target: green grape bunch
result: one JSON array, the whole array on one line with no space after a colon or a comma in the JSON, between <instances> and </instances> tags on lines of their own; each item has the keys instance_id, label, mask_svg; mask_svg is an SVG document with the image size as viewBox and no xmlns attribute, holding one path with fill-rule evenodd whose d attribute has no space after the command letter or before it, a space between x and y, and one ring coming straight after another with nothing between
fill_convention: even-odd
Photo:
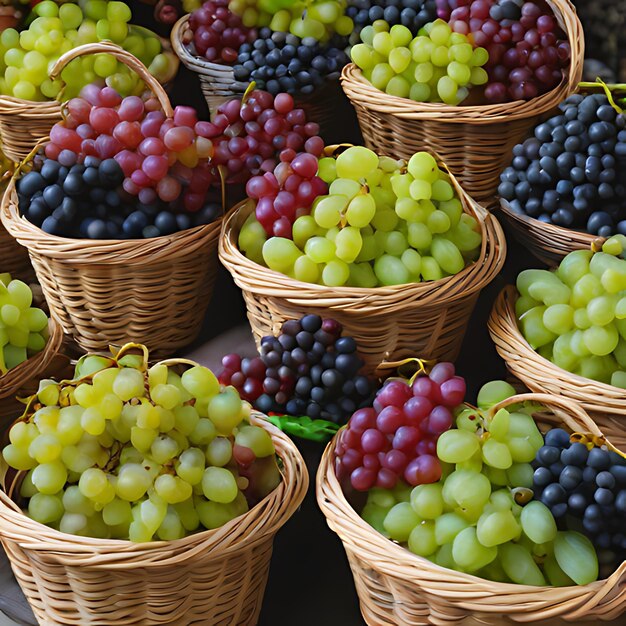
<instances>
[{"instance_id":1,"label":"green grape bunch","mask_svg":"<svg viewBox=\"0 0 626 626\"><path fill-rule=\"evenodd\" d=\"M0 377L43 349L48 339L48 318L44 311L33 306L33 294L31 288L25 283L19 280L11 278L10 274L0 274Z\"/></svg>"},{"instance_id":2,"label":"green grape bunch","mask_svg":"<svg viewBox=\"0 0 626 626\"><path fill-rule=\"evenodd\" d=\"M0 94L32 101L43 101L53 99L67 100L79 94L82 87L96 81L104 81L124 96L141 93L144 87L142 81L127 67L108 54L90 55L73 60L63 71L60 78L51 81L49 74L52 64L63 54L80 45L105 41L116 43L138 58L160 82L169 81L177 71L178 63L173 54L164 50L158 37L146 29L128 24L133 14L125 2L98 0L83 0L59 4L50 0L45 0L34 7L25 29L21 31L9 27L0 34Z\"/></svg>"},{"instance_id":3,"label":"green grape bunch","mask_svg":"<svg viewBox=\"0 0 626 626\"><path fill-rule=\"evenodd\" d=\"M26 502L26 513L34 520L66 533L102 538L128 539L135 542L178 539L200 530L217 528L242 514L273 490L281 480L272 439L266 430L250 422L250 405L242 400L234 387L222 387L209 369L185 362L183 372L175 360L148 366L148 352L144 347L129 343L112 358L88 354L78 362L74 381L41 380L38 393L29 400L25 414L9 429L9 443L2 452L5 463L25 474L19 492Z\"/></svg>"}]
</instances>

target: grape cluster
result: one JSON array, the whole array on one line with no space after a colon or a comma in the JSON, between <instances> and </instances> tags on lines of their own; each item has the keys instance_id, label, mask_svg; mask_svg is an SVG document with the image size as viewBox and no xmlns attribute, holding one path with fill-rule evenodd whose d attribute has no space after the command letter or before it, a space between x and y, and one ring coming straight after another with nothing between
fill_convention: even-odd
<instances>
[{"instance_id":1,"label":"grape cluster","mask_svg":"<svg viewBox=\"0 0 626 626\"><path fill-rule=\"evenodd\" d=\"M104 160L114 158L124 172L123 188L127 193L137 197L142 204L178 202L185 211L198 212L204 207L207 193L215 178L208 161L213 152L213 143L205 137L208 122L199 122L193 107L177 106L171 119L165 117L156 98L152 97L143 100L136 96L121 97L113 88L89 85L81 91L81 96L68 102L66 119L52 128L45 153L48 158L57 160L65 167L71 166L90 155Z\"/></svg>"},{"instance_id":2,"label":"grape cluster","mask_svg":"<svg viewBox=\"0 0 626 626\"><path fill-rule=\"evenodd\" d=\"M48 337L48 319L44 311L33 306L33 293L27 284L6 274L0 274L0 376L4 375L9 370L19 365L44 348Z\"/></svg>"},{"instance_id":3,"label":"grape cluster","mask_svg":"<svg viewBox=\"0 0 626 626\"><path fill-rule=\"evenodd\" d=\"M468 409L458 414L455 427L442 433L436 444L437 458L446 465L440 479L410 488L401 483L391 493L385 486L371 490L362 516L382 533L396 541L405 543L410 551L443 567L462 571L495 581L537 586L565 586L588 584L598 578L598 560L595 549L587 537L572 530L559 531L550 508L540 501L532 501L533 469L531 463L543 444L543 438L531 416L521 411L501 409L493 415L483 415L479 409L515 394L514 388L502 381L493 381L482 388L478 397L479 411Z\"/></svg>"},{"instance_id":4,"label":"grape cluster","mask_svg":"<svg viewBox=\"0 0 626 626\"><path fill-rule=\"evenodd\" d=\"M281 32L273 32L268 28L262 28L254 42L244 44L240 47L234 71L234 79L245 84L254 81L258 88L276 95L281 92L292 94L308 95L327 81L338 79L340 71L350 61L344 50L347 42L345 38L333 37L329 42L322 44L312 37L301 39L294 35Z\"/></svg>"},{"instance_id":5,"label":"grape cluster","mask_svg":"<svg viewBox=\"0 0 626 626\"><path fill-rule=\"evenodd\" d=\"M626 261L623 257L626 246L626 236L616 235L604 242L601 252L593 253L589 250L577 250L567 255L555 272L544 270L525 270L518 275L517 285L520 295L515 306L521 332L533 349L559 367L575 374L626 389Z\"/></svg>"},{"instance_id":6,"label":"grape cluster","mask_svg":"<svg viewBox=\"0 0 626 626\"><path fill-rule=\"evenodd\" d=\"M35 169L25 175L18 181L17 186L20 212L31 222L49 234L67 237L101 239L152 238L212 222L221 213L221 206L215 203L206 203L200 211L191 214L180 212L175 202L167 203L157 199L152 204L142 204L138 198L127 193L121 188L124 172L116 160L111 158L102 160L88 155L82 162L67 167L52 159L35 160Z\"/></svg>"},{"instance_id":7,"label":"grape cluster","mask_svg":"<svg viewBox=\"0 0 626 626\"><path fill-rule=\"evenodd\" d=\"M266 91L253 90L243 103L240 99L232 99L221 105L212 122L203 123L201 136L211 139L215 147L211 161L214 166L226 166L229 181L245 182L250 177L274 170L283 151L287 150L296 152L305 149L307 140L319 136L319 125L313 122L308 122L304 110L297 108L291 95L282 93L275 97ZM307 144L313 145L317 155L321 153L319 141Z\"/></svg>"},{"instance_id":8,"label":"grape cluster","mask_svg":"<svg viewBox=\"0 0 626 626\"><path fill-rule=\"evenodd\" d=\"M553 14L547 12L534 2L525 2L521 0L456 0L456 7L450 13L450 3L446 0L438 0L440 17L448 18L452 29L456 32L472 36L475 45L486 48L489 58L486 68L489 76L489 84L485 87L484 96L490 102L503 102L511 100L528 100L544 93L557 86L562 79L564 70L570 63L570 47Z\"/></svg>"},{"instance_id":9,"label":"grape cluster","mask_svg":"<svg viewBox=\"0 0 626 626\"><path fill-rule=\"evenodd\" d=\"M148 31L129 26L131 11L126 2L97 0L81 1L80 6L76 2L59 3L49 0L44 0L33 7L33 19L28 28L19 32L12 28L5 29L0 36L0 93L27 100L67 99L76 96L84 86L97 80L104 81L123 95L129 95L141 89L141 80L123 64L108 54L88 55L72 61L55 81L49 78L49 66L64 53L79 45L101 41L113 41L141 60L158 80L165 83L174 76L178 68L178 60L172 53L163 51L159 38Z\"/></svg>"},{"instance_id":10,"label":"grape cluster","mask_svg":"<svg viewBox=\"0 0 626 626\"><path fill-rule=\"evenodd\" d=\"M514 147L511 165L502 172L498 191L501 197L507 200L513 210L552 224L579 229L605 237L617 232L626 233L626 116L617 113L604 94L582 95L577 94L570 97L559 106L561 112L535 127L534 136Z\"/></svg>"},{"instance_id":11,"label":"grape cluster","mask_svg":"<svg viewBox=\"0 0 626 626\"><path fill-rule=\"evenodd\" d=\"M481 85L487 82L487 73L482 67L488 60L487 50L473 46L467 35L455 32L442 20L435 20L419 30L415 37L409 29L401 25L390 27L385 21L378 21L372 26L365 27L360 34L363 43L355 45L351 51L351 57L374 87L391 95L420 102L443 102L447 104L456 105L464 101L473 85Z\"/></svg>"},{"instance_id":12,"label":"grape cluster","mask_svg":"<svg viewBox=\"0 0 626 626\"><path fill-rule=\"evenodd\" d=\"M326 419L343 424L354 411L370 402L375 388L374 383L365 376L358 373L363 364L357 353L357 347L353 338L342 336L342 326L334 320L324 319L312 314L297 320L290 320L284 323L278 337L268 336L261 340L260 356L252 359L242 359L237 355L227 355L222 362L224 370L220 376L220 383L234 385L246 399L253 403L260 411L287 414L298 416L305 415L313 419Z\"/></svg>"},{"instance_id":13,"label":"grape cluster","mask_svg":"<svg viewBox=\"0 0 626 626\"><path fill-rule=\"evenodd\" d=\"M437 482L442 476L442 467L436 455L438 437L453 425L452 411L465 400L466 385L464 379L456 374L452 363L439 363L433 367L430 375L419 376L412 385L398 379L388 380L377 394L372 408L362 408L355 412L337 441L335 471L340 480L348 479L353 488L364 492L375 486L386 489L393 489L400 479L412 486Z\"/></svg>"},{"instance_id":14,"label":"grape cluster","mask_svg":"<svg viewBox=\"0 0 626 626\"><path fill-rule=\"evenodd\" d=\"M544 446L538 450L535 462L534 485L535 497L551 509L553 515L564 529L572 529L583 533L589 537L598 551L601 578L608 577L622 562L626 556L626 537L624 533L624 526L626 519L626 459L617 453L595 445L590 448L582 442L572 442L568 433L558 428L546 432Z\"/></svg>"},{"instance_id":15,"label":"grape cluster","mask_svg":"<svg viewBox=\"0 0 626 626\"><path fill-rule=\"evenodd\" d=\"M262 176L257 176L250 179L246 186L247 195L257 201L254 217L262 227L266 234L290 239L294 237L292 229L294 223L299 217L309 214L312 205L316 198L328 192L328 186L318 175L318 159L312 154L308 152L291 155L285 150L274 172L267 172ZM257 246L256 254L250 253L256 258L262 258L262 248L264 236L252 238L244 232L243 246L250 252ZM304 145L315 153L320 153L324 142L318 137L311 137Z\"/></svg>"},{"instance_id":16,"label":"grape cluster","mask_svg":"<svg viewBox=\"0 0 626 626\"><path fill-rule=\"evenodd\" d=\"M356 36L364 27L373 25L377 20L384 20L390 27L400 24L410 29L413 35L417 35L418 31L428 23L435 21L438 17L437 13L436 0L350 0L346 13L354 21Z\"/></svg>"},{"instance_id":17,"label":"grape cluster","mask_svg":"<svg viewBox=\"0 0 626 626\"><path fill-rule=\"evenodd\" d=\"M193 44L192 51L211 62L222 62L230 65L236 61L239 48L246 42L253 42L256 38L256 30L244 27L239 16L231 12L228 7L228 0L209 0L190 14L188 23L193 37Z\"/></svg>"},{"instance_id":18,"label":"grape cluster","mask_svg":"<svg viewBox=\"0 0 626 626\"><path fill-rule=\"evenodd\" d=\"M19 494L28 500L27 513L37 521L67 533L104 538L129 539L135 542L178 539L198 530L216 528L243 513L281 482L272 440L266 431L249 423L250 406L242 402L235 389L221 387L210 369L195 365L180 375L173 364L156 364L146 371L142 357L129 352L117 359L91 355L79 361L75 380L58 383L52 380L41 381L35 403L31 403L23 419L13 424L8 435L11 443L3 449L4 459L11 467L27 472Z\"/></svg>"},{"instance_id":19,"label":"grape cluster","mask_svg":"<svg viewBox=\"0 0 626 626\"><path fill-rule=\"evenodd\" d=\"M347 285L368 288L437 279L460 272L477 254L482 239L475 218L465 213L448 175L439 169L434 158L426 152L416 153L407 164L387 157L380 158L367 148L355 146L334 157L319 160L317 176L329 186L329 194L316 197L310 214L298 215L303 203L291 193L261 196L260 188L277 189L269 178L250 184L249 193L260 197L256 214L249 217L239 233L239 247L249 258L274 270L294 277L299 281L335 286ZM291 215L296 217L291 228L292 239L286 237ZM283 233L283 209L289 210ZM307 158L307 175L315 172L312 163L309 171ZM306 179L299 189L310 187ZM274 236L266 237L271 227ZM281 237L274 231L281 227Z\"/></svg>"}]
</instances>

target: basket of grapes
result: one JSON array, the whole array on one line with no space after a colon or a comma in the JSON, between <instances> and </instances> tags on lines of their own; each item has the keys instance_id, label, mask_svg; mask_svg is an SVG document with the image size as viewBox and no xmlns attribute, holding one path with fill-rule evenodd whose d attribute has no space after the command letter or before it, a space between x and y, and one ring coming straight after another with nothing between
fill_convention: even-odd
<instances>
[{"instance_id":1,"label":"basket of grapes","mask_svg":"<svg viewBox=\"0 0 626 626\"><path fill-rule=\"evenodd\" d=\"M251 83L275 96L279 93L290 93L296 100L297 106L305 110L308 118L320 123L323 138L330 140L332 135L345 136L346 119L354 119L354 114L339 85L340 70L350 61L345 51L353 25L352 20L345 15L346 0L315 1L307 3L297 0L290 2L265 1L256 6L225 0L208 0L192 13L181 18L175 25L171 34L172 47L184 65L199 76L201 87L212 115L221 104L235 96L241 97Z\"/></svg>"},{"instance_id":2,"label":"basket of grapes","mask_svg":"<svg viewBox=\"0 0 626 626\"><path fill-rule=\"evenodd\" d=\"M597 83L581 83L579 91L560 105L557 114L538 124L529 138L514 147L511 164L501 172L499 190L502 209L516 238L536 257L550 265L557 265L570 251L589 248L597 238L605 238L617 233L626 234L626 186L626 119L622 107L626 101L626 86Z\"/></svg>"},{"instance_id":3,"label":"basket of grapes","mask_svg":"<svg viewBox=\"0 0 626 626\"><path fill-rule=\"evenodd\" d=\"M122 96L112 88L91 84L67 104L68 117L54 126L44 150L25 164L31 171L13 178L3 199L2 220L5 228L28 252L51 310L67 332L85 349L106 350L109 344L120 345L134 337L144 342L155 352L167 353L190 343L198 333L211 296L217 269L217 245L223 207L212 201L209 189L215 180L208 160L213 151L213 142L199 134L207 122L200 122L191 107L172 107L162 86L133 55L112 44L98 44L99 48L136 71L152 91L143 96ZM71 55L91 54L93 44L71 50Z\"/></svg>"},{"instance_id":4,"label":"basket of grapes","mask_svg":"<svg viewBox=\"0 0 626 626\"><path fill-rule=\"evenodd\" d=\"M256 624L268 575L274 535L299 507L309 482L303 459L290 439L242 401L234 388L221 386L211 371L188 360L171 359L149 366L145 347L130 343L108 357L88 354L78 362L74 380L42 380L37 394L30 398L23 416L10 427L8 444L3 450L0 502L0 537L16 577L40 623L163 624Z\"/></svg>"},{"instance_id":5,"label":"basket of grapes","mask_svg":"<svg viewBox=\"0 0 626 626\"><path fill-rule=\"evenodd\" d=\"M131 13L127 3L115 1L89 0L59 4L50 0L45 0L33 7L28 28L19 32L13 28L3 29L0 39L0 52L3 56L2 75L0 82L0 136L5 154L15 162L20 162L28 155L37 142L48 135L53 125L62 119L61 102L77 95L84 85L99 80L115 89L124 96L140 93L144 88L143 83L104 49L93 56L87 56L63 69L64 65L57 65L58 73L49 74L49 66L58 61L61 56L80 45L108 42L119 44L142 61L163 84L169 81L177 74L178 59L169 49L169 42L142 27L130 25Z\"/></svg>"},{"instance_id":6,"label":"basket of grapes","mask_svg":"<svg viewBox=\"0 0 626 626\"><path fill-rule=\"evenodd\" d=\"M625 446L624 418L626 411L625 311L626 261L623 257L626 238L617 235L604 242L601 251L579 250L569 253L555 270L525 270L518 275L515 287L509 286L502 291L494 304L488 324L490 333L498 352L506 362L507 368L531 390L561 395L581 405L616 445Z\"/></svg>"},{"instance_id":7,"label":"basket of grapes","mask_svg":"<svg viewBox=\"0 0 626 626\"><path fill-rule=\"evenodd\" d=\"M600 430L581 408L567 400L545 394L514 395L516 391L503 381L492 381L481 388L477 398L478 410L463 403L466 388L450 363L438 363L431 372L412 381L390 380L382 387L372 408L358 410L326 449L317 474L317 499L330 527L342 539L353 574L364 619L369 624L433 625L475 623L497 626L516 623L597 622L619 618L626 610L622 589L626 573L622 530L625 519L626 458L602 437Z\"/></svg>"},{"instance_id":8,"label":"basket of grapes","mask_svg":"<svg viewBox=\"0 0 626 626\"><path fill-rule=\"evenodd\" d=\"M499 175L509 161L511 149L522 139L543 113L552 109L575 90L581 77L583 61L583 31L574 9L568 0L539 2L516 0L465 0L454 4L442 0L436 4L439 18L416 30L397 23L391 27L382 19L364 27L360 34L361 42L350 49L353 63L345 67L342 74L342 87L355 108L366 144L379 152L399 158L408 158L417 150L429 149L439 154L470 194L478 200L491 200L497 188Z\"/></svg>"},{"instance_id":9,"label":"basket of grapes","mask_svg":"<svg viewBox=\"0 0 626 626\"><path fill-rule=\"evenodd\" d=\"M251 327L257 340L276 332L284 321L310 312L337 320L358 344L366 372L372 374L382 361L403 359L418 352L426 358L454 358L458 352L470 316L481 289L495 278L504 263L507 248L503 233L496 219L468 196L440 162L427 152L416 153L408 163L377 155L365 147L328 148L330 155L318 159L304 152L280 163L272 173L250 179L246 186L250 199L233 210L224 222L219 247L220 259L243 292Z\"/></svg>"},{"instance_id":10,"label":"basket of grapes","mask_svg":"<svg viewBox=\"0 0 626 626\"><path fill-rule=\"evenodd\" d=\"M33 293L29 285L8 273L0 273L0 423L6 426L6 420L19 405L15 398L16 394L21 393L33 379L41 377L59 353L63 342L63 332L60 324L54 317L48 318L45 312L33 304Z\"/></svg>"}]
</instances>

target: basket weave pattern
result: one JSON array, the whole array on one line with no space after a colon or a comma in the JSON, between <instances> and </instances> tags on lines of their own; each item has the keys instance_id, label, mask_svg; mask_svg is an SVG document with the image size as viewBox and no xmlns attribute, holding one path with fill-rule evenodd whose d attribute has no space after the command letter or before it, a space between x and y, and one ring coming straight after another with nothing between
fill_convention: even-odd
<instances>
[{"instance_id":1,"label":"basket weave pattern","mask_svg":"<svg viewBox=\"0 0 626 626\"><path fill-rule=\"evenodd\" d=\"M274 535L295 512L306 494L308 477L304 460L289 438L262 418L253 418L253 422L270 431L277 453L283 463L283 481L272 493L247 513L215 530L201 532L176 541L135 544L128 541L102 540L65 534L33 521L21 511L5 493L0 491L0 539L11 562L13 570L40 623L48 625L97 625L101 626L209 624L213 626L249 625L257 623L268 574Z\"/></svg>"},{"instance_id":2,"label":"basket weave pattern","mask_svg":"<svg viewBox=\"0 0 626 626\"><path fill-rule=\"evenodd\" d=\"M31 280L34 276L34 272L27 252L7 231L0 223L0 273L9 273L14 277L23 280Z\"/></svg>"},{"instance_id":3,"label":"basket weave pattern","mask_svg":"<svg viewBox=\"0 0 626 626\"><path fill-rule=\"evenodd\" d=\"M342 74L342 87L355 108L366 145L379 153L406 159L419 150L427 149L437 153L457 176L466 190L477 200L491 199L496 189L500 173L509 162L512 149L544 113L553 108L573 92L581 78L584 54L583 30L574 8L568 0L546 0L554 13L561 28L566 32L571 49L571 61L568 74L555 89L530 101L519 101L491 105L453 106L437 103L419 103L387 94L375 88L354 64L346 66Z\"/></svg>"},{"instance_id":4,"label":"basket weave pattern","mask_svg":"<svg viewBox=\"0 0 626 626\"><path fill-rule=\"evenodd\" d=\"M497 351L503 359L511 373L521 380L531 391L560 395L582 406L617 447L626 448L626 390L576 375L566 371L539 355L526 341L519 329L515 312L516 290L513 286L508 286L499 295L495 303L488 321L488 328Z\"/></svg>"},{"instance_id":5,"label":"basket weave pattern","mask_svg":"<svg viewBox=\"0 0 626 626\"><path fill-rule=\"evenodd\" d=\"M626 562L608 579L584 586L560 587L537 587L493 582L467 574L444 568L414 554L380 534L362 519L347 501L334 471L334 455L335 439L326 448L317 475L317 499L331 529L338 534L344 545L353 574L364 619L370 626L420 626L424 625L449 626L468 624L496 626L518 622L547 624L559 618L574 622L589 621L594 624L620 616L626 609ZM541 404L548 410L535 417L543 431L550 426L563 426L572 431L602 434L582 409L568 401L543 394L524 394L508 399L496 406L500 408L525 400Z\"/></svg>"},{"instance_id":6,"label":"basket weave pattern","mask_svg":"<svg viewBox=\"0 0 626 626\"><path fill-rule=\"evenodd\" d=\"M20 215L14 178L9 184L2 201L1 216L4 226L21 245L27 248L38 279L51 309L59 318L66 334L70 334L85 351L107 350L110 344L121 344L131 341L144 343L157 355L164 355L190 343L198 335L212 292L217 270L216 254L221 220L167 236L138 240L80 240L49 235ZM63 57L63 63L83 54L108 52L137 72L158 99L166 116L172 118L173 110L164 89L137 59L117 46L110 44L91 44L73 49Z\"/></svg>"},{"instance_id":7,"label":"basket weave pattern","mask_svg":"<svg viewBox=\"0 0 626 626\"><path fill-rule=\"evenodd\" d=\"M541 261L550 266L557 266L566 255L575 250L584 249L589 249L598 238L596 235L542 222L532 217L514 212L505 200L500 201L501 210L512 230L515 238L532 254Z\"/></svg>"},{"instance_id":8,"label":"basket weave pattern","mask_svg":"<svg viewBox=\"0 0 626 626\"><path fill-rule=\"evenodd\" d=\"M238 234L245 220L254 209L252 201L238 205L224 222L219 247L220 260L233 276L235 282L242 290L251 327L258 344L264 335L277 334L283 322L308 313L314 313L335 319L343 325L345 334L355 338L367 373L373 373L382 361L399 359L417 354L427 359L453 360L458 354L470 316L481 289L493 280L503 266L506 253L506 242L501 227L495 218L463 192L453 176L453 182L462 201L464 210L477 218L482 229L482 246L479 259L455 275L435 282L425 282L370 289L347 287L334 288L301 282L261 266L246 258L238 249Z\"/></svg>"}]
</instances>

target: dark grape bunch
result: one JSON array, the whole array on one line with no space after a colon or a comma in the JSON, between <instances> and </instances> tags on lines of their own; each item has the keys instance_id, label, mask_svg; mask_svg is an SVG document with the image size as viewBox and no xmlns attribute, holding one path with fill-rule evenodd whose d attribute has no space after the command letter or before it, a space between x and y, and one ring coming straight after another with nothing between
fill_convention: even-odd
<instances>
[{"instance_id":1,"label":"dark grape bunch","mask_svg":"<svg viewBox=\"0 0 626 626\"><path fill-rule=\"evenodd\" d=\"M600 579L609 576L626 557L626 459L614 452L601 447L588 448L581 442L571 443L569 433L557 428L546 432L545 444L537 453L535 462L534 483L535 498L540 500L550 508L561 530L576 530L588 536L596 548L600 565Z\"/></svg>"},{"instance_id":2,"label":"dark grape bunch","mask_svg":"<svg viewBox=\"0 0 626 626\"><path fill-rule=\"evenodd\" d=\"M366 26L371 25L378 20L383 20L388 23L390 27L400 24L410 29L414 37L424 25L437 20L437 11L436 0L350 0L346 13L353 21L355 25L355 43L358 43L358 33Z\"/></svg>"},{"instance_id":3,"label":"dark grape bunch","mask_svg":"<svg viewBox=\"0 0 626 626\"><path fill-rule=\"evenodd\" d=\"M274 32L266 27L260 30L258 36L253 43L244 43L240 48L234 71L235 80L241 82L243 87L253 80L259 89L263 89L275 95L281 92L292 94L308 95L327 81L338 79L340 71L350 61L346 53L347 39L336 35L328 42L322 44L312 37L299 38L295 35L282 32Z\"/></svg>"},{"instance_id":4,"label":"dark grape bunch","mask_svg":"<svg viewBox=\"0 0 626 626\"><path fill-rule=\"evenodd\" d=\"M490 102L505 102L511 100L528 100L547 92L556 87L562 79L564 70L570 63L570 46L554 15L532 2L516 0L437 0L438 16L447 20L454 31L467 35L471 33L475 45L487 48L489 59L485 67L489 76L489 82L485 88L485 98Z\"/></svg>"},{"instance_id":5,"label":"dark grape bunch","mask_svg":"<svg viewBox=\"0 0 626 626\"><path fill-rule=\"evenodd\" d=\"M502 172L498 194L508 202L513 210L555 225L585 230L591 234L607 237L616 232L626 234L626 117L616 112L604 94L585 95L573 95L560 105L561 113L538 125L533 136L514 148L512 164Z\"/></svg>"},{"instance_id":6,"label":"dark grape bunch","mask_svg":"<svg viewBox=\"0 0 626 626\"><path fill-rule=\"evenodd\" d=\"M152 205L142 204L137 197L126 193L121 186L124 179L124 171L114 158L101 160L94 156L86 156L83 162L67 167L52 159L38 157L35 162L35 169L23 176L17 183L20 212L31 222L49 234L66 237L100 239L148 238L169 234L195 226L212 222L221 212L220 206L214 203L208 203L199 211L193 214L181 212L175 202L165 203L157 199Z\"/></svg>"},{"instance_id":7,"label":"dark grape bunch","mask_svg":"<svg viewBox=\"0 0 626 626\"><path fill-rule=\"evenodd\" d=\"M254 41L256 37L256 30L245 28L239 16L231 12L228 7L229 0L208 0L198 9L192 12L189 17L189 26L193 35L190 41L185 41L192 51L211 62L231 64L237 60L237 52L240 46L246 42Z\"/></svg>"},{"instance_id":8,"label":"dark grape bunch","mask_svg":"<svg viewBox=\"0 0 626 626\"><path fill-rule=\"evenodd\" d=\"M277 337L267 336L262 339L259 358L243 359L237 354L226 355L222 361L224 369L219 377L220 383L233 385L247 401L264 413L288 414L298 416L305 415L313 419L326 419L338 423L344 423L355 410L371 403L376 385L365 376L358 373L364 364L358 355L356 343L353 338L342 336L342 326L334 320L321 318L316 315L307 315L299 320L289 320L284 323Z\"/></svg>"}]
</instances>

